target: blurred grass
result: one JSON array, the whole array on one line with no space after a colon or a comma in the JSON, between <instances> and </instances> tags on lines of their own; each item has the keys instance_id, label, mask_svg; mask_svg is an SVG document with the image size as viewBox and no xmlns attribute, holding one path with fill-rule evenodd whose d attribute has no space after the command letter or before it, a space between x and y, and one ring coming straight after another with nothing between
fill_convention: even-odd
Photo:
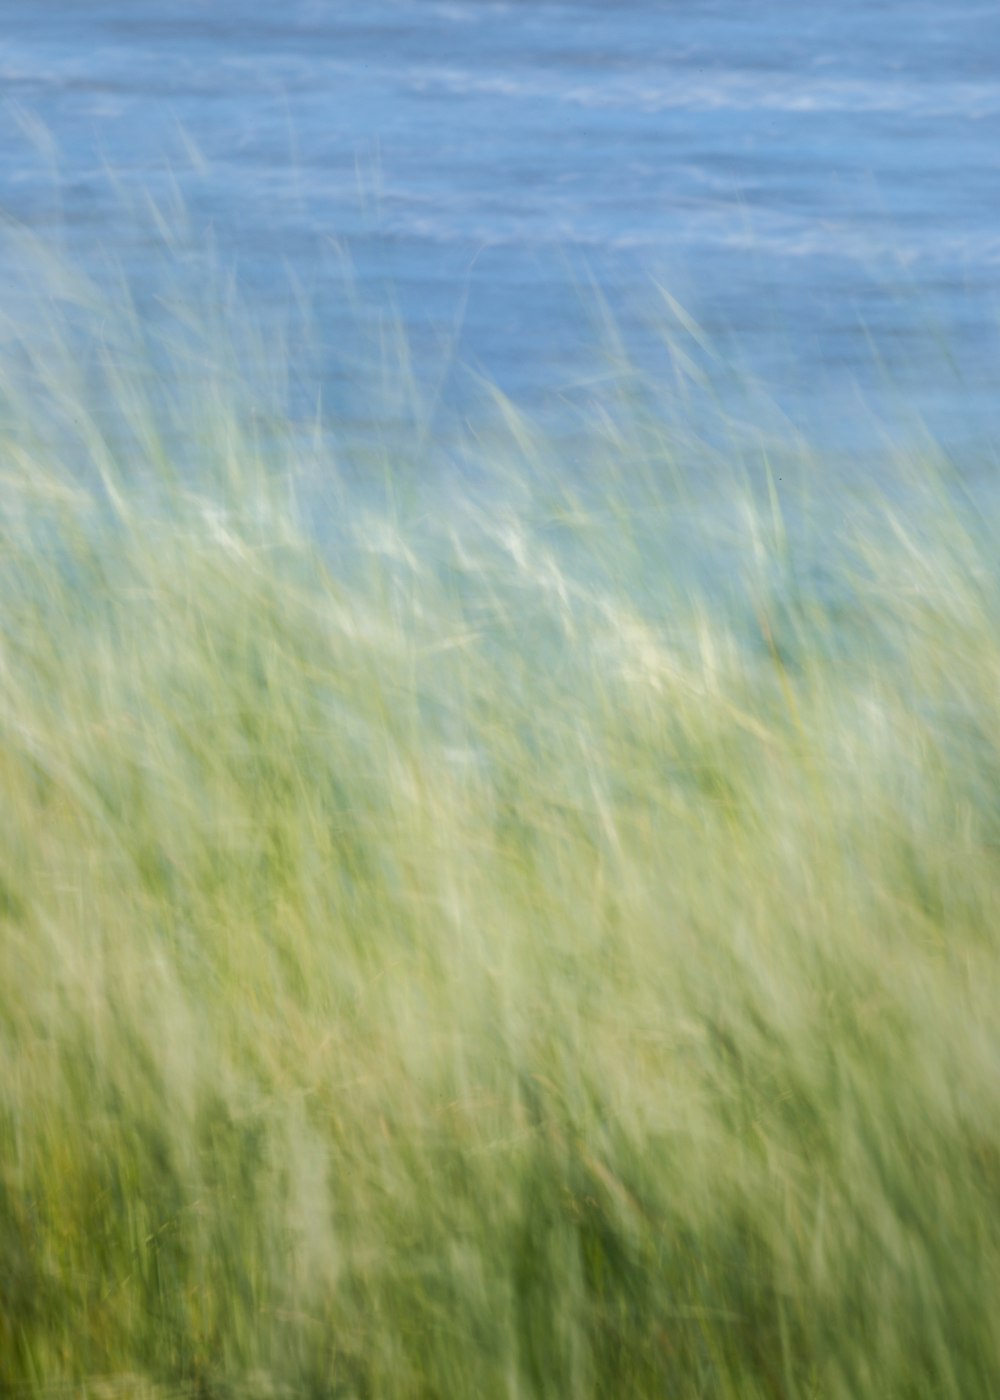
<instances>
[{"instance_id":1,"label":"blurred grass","mask_svg":"<svg viewBox=\"0 0 1000 1400\"><path fill-rule=\"evenodd\" d=\"M907 497L811 516L817 567L800 567L776 494L733 479L726 546L663 468L673 452L635 418L609 419L586 481L546 469L546 449L507 405L508 455L490 488L434 512L387 468L381 496L331 492L338 528L325 549L302 525L295 484L302 435L271 414L265 454L226 363L150 385L127 315L82 360L55 329L3 361L0 433L0 1389L9 1394L409 1397L477 1396L984 1397L1000 1393L1000 962L1000 599L993 520L970 512L927 461L910 464ZM726 568L704 588L680 564L701 542ZM163 415L190 431L191 463L175 462Z\"/></svg>"}]
</instances>

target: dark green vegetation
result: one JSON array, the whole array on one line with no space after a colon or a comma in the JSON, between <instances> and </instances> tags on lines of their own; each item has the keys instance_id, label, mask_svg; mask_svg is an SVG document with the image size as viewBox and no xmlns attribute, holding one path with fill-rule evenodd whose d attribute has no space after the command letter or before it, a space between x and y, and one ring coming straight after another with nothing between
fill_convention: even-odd
<instances>
[{"instance_id":1,"label":"dark green vegetation","mask_svg":"<svg viewBox=\"0 0 1000 1400\"><path fill-rule=\"evenodd\" d=\"M813 589L793 567L775 512L751 507L726 585L708 595L684 586L656 538L673 509L651 474L640 489L623 454L583 502L523 465L518 489L429 525L417 511L359 506L325 556L296 529L280 461L269 478L235 412L198 429L219 471L197 492L169 472L149 405L120 382L130 450L119 456L79 396L61 400L87 457L75 473L51 459L54 375L40 400L4 399L0 549L0 1390L115 1395L419 1397L986 1397L1000 1393L1000 593L990 521L961 515L928 476L926 496L845 521L836 589Z\"/></svg>"}]
</instances>

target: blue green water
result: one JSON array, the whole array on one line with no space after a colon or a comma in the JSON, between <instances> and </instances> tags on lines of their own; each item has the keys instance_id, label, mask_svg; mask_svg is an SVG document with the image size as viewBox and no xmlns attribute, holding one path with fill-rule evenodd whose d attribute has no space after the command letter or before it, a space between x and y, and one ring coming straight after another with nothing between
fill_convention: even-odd
<instances>
[{"instance_id":1,"label":"blue green water","mask_svg":"<svg viewBox=\"0 0 1000 1400\"><path fill-rule=\"evenodd\" d=\"M228 5L199 0L0 0L0 211L53 239L84 267L109 256L123 264L152 313L163 244L146 195L173 226L170 257L181 269L212 250L220 265L234 268L261 318L286 319L293 281L315 310L312 373L345 431L363 434L372 408L357 395L357 364L392 307L413 344L418 374L459 414L474 411L467 365L567 432L596 360L590 282L600 287L642 367L669 383L674 371L654 331L666 318L650 289L655 275L707 331L714 343L820 443L867 451L885 430L923 421L949 450L990 455L998 423L1000 232L1000 6L976 0L848 0L835 6L785 0L751 6L740 0L375 0L353 5L306 0ZM8 279L3 308L16 317L20 287ZM356 304L345 294L344 259L352 267Z\"/></svg>"}]
</instances>

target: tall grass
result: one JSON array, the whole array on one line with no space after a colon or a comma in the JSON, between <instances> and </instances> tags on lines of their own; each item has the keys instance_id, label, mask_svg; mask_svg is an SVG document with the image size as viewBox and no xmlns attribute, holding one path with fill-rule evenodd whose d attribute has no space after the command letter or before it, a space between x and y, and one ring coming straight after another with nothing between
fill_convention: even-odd
<instances>
[{"instance_id":1,"label":"tall grass","mask_svg":"<svg viewBox=\"0 0 1000 1400\"><path fill-rule=\"evenodd\" d=\"M291 487L301 436L271 432L266 462L238 398L206 385L187 440L199 470L178 470L160 423L174 385L144 386L127 356L55 357L52 340L5 362L0 451L0 1385L8 1393L402 1397L984 1397L1000 1393L1000 594L991 519L964 515L930 469L914 466L908 499L843 518L816 517L832 589L799 567L775 504L747 502L721 585L696 587L668 548L677 498L627 422L605 438L605 475L544 477L541 444L514 434L502 487L430 517L420 505L348 496L326 549L302 527Z\"/></svg>"}]
</instances>

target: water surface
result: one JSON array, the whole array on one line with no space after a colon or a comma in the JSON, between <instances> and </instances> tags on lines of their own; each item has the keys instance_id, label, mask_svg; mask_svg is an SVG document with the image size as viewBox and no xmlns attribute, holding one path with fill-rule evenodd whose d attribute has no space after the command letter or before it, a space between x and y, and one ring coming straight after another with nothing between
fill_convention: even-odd
<instances>
[{"instance_id":1,"label":"water surface","mask_svg":"<svg viewBox=\"0 0 1000 1400\"><path fill-rule=\"evenodd\" d=\"M739 0L444 0L219 5L211 0L4 0L0 5L0 210L53 237L86 266L111 252L139 286L154 282L162 233L141 199L148 193L172 230L172 258L195 263L207 247L238 275L262 316L284 316L293 279L315 308L328 406L363 435L368 409L350 389L360 316L370 326L394 306L414 346L418 370L454 407L469 403L469 380L451 365L470 365L565 432L594 363L595 330L581 286L596 282L644 367L665 375L670 365L654 331L665 315L650 289L654 275L813 438L851 450L873 449L883 431L924 421L950 451L989 456L1000 412L996 383L1000 273L1000 6L973 0L848 0L836 6L785 0L751 7ZM343 258L352 266L362 310L347 304ZM19 287L9 284L3 302L16 311Z\"/></svg>"}]
</instances>

